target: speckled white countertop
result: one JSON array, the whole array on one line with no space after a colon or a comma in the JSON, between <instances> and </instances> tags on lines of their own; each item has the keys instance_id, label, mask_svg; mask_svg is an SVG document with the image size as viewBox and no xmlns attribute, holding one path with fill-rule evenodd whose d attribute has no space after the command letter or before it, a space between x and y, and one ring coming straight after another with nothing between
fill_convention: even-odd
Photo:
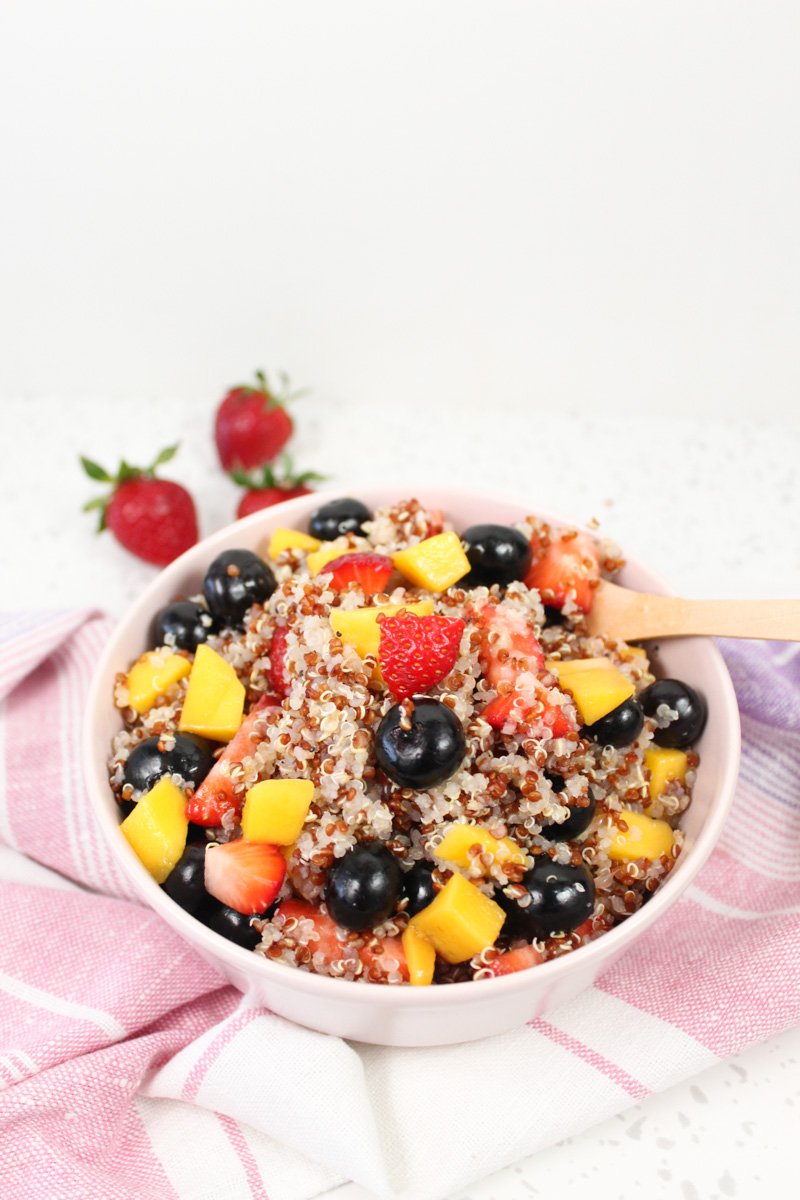
<instances>
[{"instance_id":1,"label":"speckled white countertop","mask_svg":"<svg viewBox=\"0 0 800 1200\"><path fill-rule=\"evenodd\" d=\"M518 409L490 421L491 405L433 410L411 397L401 413L374 404L350 405L342 397L318 394L300 402L294 451L299 464L324 471L344 491L388 479L467 485L526 498L584 520L597 516L604 532L646 559L687 596L800 596L800 428L776 414L771 420L673 419L661 411L591 420L556 408ZM154 396L137 401L61 403L55 398L4 404L5 445L19 444L19 453L6 455L0 478L0 560L4 565L4 607L96 606L120 615L154 572L119 549L109 534L94 538L92 517L80 515L81 503L100 490L78 471L78 452L113 467L122 452L132 463L147 462L159 447L181 439L181 451L166 473L188 485L196 495L204 534L232 518L238 492L218 470L209 431L214 395L189 402ZM597 1197L625 1200L643 1188L663 1200L720 1200L766 1196L793 1175L800 1090L800 1029L765 1043L596 1127L475 1184L452 1200L515 1200L531 1196L584 1200L589 1186ZM368 1200L363 1189L349 1184L335 1191L336 1200Z\"/></svg>"}]
</instances>

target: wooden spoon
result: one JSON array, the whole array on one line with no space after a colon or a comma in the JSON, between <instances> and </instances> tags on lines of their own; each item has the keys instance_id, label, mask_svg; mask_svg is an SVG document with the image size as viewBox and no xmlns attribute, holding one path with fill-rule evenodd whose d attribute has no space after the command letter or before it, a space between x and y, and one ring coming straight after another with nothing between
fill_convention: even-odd
<instances>
[{"instance_id":1,"label":"wooden spoon","mask_svg":"<svg viewBox=\"0 0 800 1200\"><path fill-rule=\"evenodd\" d=\"M636 592L603 580L596 590L592 609L587 619L588 632L593 635L604 634L622 641L692 635L800 641L800 599L770 600L690 600Z\"/></svg>"}]
</instances>

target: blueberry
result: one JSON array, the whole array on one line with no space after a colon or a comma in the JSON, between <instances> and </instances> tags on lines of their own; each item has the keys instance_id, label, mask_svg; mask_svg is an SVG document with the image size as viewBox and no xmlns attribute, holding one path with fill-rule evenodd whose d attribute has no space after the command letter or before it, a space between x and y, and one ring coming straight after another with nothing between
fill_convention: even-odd
<instances>
[{"instance_id":1,"label":"blueberry","mask_svg":"<svg viewBox=\"0 0 800 1200\"><path fill-rule=\"evenodd\" d=\"M409 900L405 911L409 916L413 916L431 903L436 895L432 875L434 865L424 860L420 860L403 876L402 887L403 895Z\"/></svg>"},{"instance_id":2,"label":"blueberry","mask_svg":"<svg viewBox=\"0 0 800 1200\"><path fill-rule=\"evenodd\" d=\"M167 645L194 653L198 644L205 642L211 629L213 622L207 610L193 601L184 600L174 602L162 610L155 618L152 637L153 644L157 646Z\"/></svg>"},{"instance_id":3,"label":"blueberry","mask_svg":"<svg viewBox=\"0 0 800 1200\"><path fill-rule=\"evenodd\" d=\"M639 704L632 698L625 701L605 716L592 724L583 727L582 734L603 745L608 745L619 748L632 744L642 731L644 724L644 714Z\"/></svg>"},{"instance_id":4,"label":"blueberry","mask_svg":"<svg viewBox=\"0 0 800 1200\"><path fill-rule=\"evenodd\" d=\"M325 900L332 918L340 926L349 930L362 930L378 924L392 914L395 908L401 883L402 872L397 859L383 842L375 841L360 844L351 849L328 871L325 889Z\"/></svg>"},{"instance_id":5,"label":"blueberry","mask_svg":"<svg viewBox=\"0 0 800 1200\"><path fill-rule=\"evenodd\" d=\"M490 524L470 526L462 535L462 542L471 567L470 573L459 581L459 586L465 587L490 586L496 583L502 586L516 580L523 580L531 564L532 552L529 540L519 531L509 526Z\"/></svg>"},{"instance_id":6,"label":"blueberry","mask_svg":"<svg viewBox=\"0 0 800 1200\"><path fill-rule=\"evenodd\" d=\"M229 907L215 902L206 904L199 914L200 919L210 929L245 949L254 950L261 940L261 934L251 925L252 915L243 914Z\"/></svg>"},{"instance_id":7,"label":"blueberry","mask_svg":"<svg viewBox=\"0 0 800 1200\"><path fill-rule=\"evenodd\" d=\"M143 793L149 791L162 776L175 773L196 787L202 782L214 764L212 747L203 738L192 734L161 735L174 740L174 749L160 751L158 737L151 737L138 744L131 752L123 768L123 782L132 785L135 791Z\"/></svg>"},{"instance_id":8,"label":"blueberry","mask_svg":"<svg viewBox=\"0 0 800 1200\"><path fill-rule=\"evenodd\" d=\"M655 719L659 705L665 704L678 713L678 718L664 728L655 728L654 741L664 748L684 749L696 741L702 732L707 718L707 709L704 699L689 685L673 679L658 679L640 694L639 701L646 715Z\"/></svg>"},{"instance_id":9,"label":"blueberry","mask_svg":"<svg viewBox=\"0 0 800 1200\"><path fill-rule=\"evenodd\" d=\"M561 610L544 604L544 610L545 618L544 627L546 628L563 625L565 622L565 618Z\"/></svg>"},{"instance_id":10,"label":"blueberry","mask_svg":"<svg viewBox=\"0 0 800 1200\"><path fill-rule=\"evenodd\" d=\"M589 804L585 807L579 807L574 804L570 806L570 815L563 823L549 822L542 827L542 836L551 841L571 841L578 837L588 829L593 819L596 808L595 797L590 787L588 792ZM553 784L553 790L557 793L563 790L565 783L562 777L553 775L552 779L561 779L561 787L557 788Z\"/></svg>"},{"instance_id":11,"label":"blueberry","mask_svg":"<svg viewBox=\"0 0 800 1200\"><path fill-rule=\"evenodd\" d=\"M204 870L207 841L188 844L183 854L163 884L162 889L179 905L192 915L197 914L207 897L204 884Z\"/></svg>"},{"instance_id":12,"label":"blueberry","mask_svg":"<svg viewBox=\"0 0 800 1200\"><path fill-rule=\"evenodd\" d=\"M503 931L515 937L524 937L527 941L571 932L593 913L595 901L595 884L586 866L556 863L545 854L536 859L534 865L523 877L521 883L529 893L530 903L523 907L518 902L509 900L499 889L494 897L508 914Z\"/></svg>"},{"instance_id":13,"label":"blueberry","mask_svg":"<svg viewBox=\"0 0 800 1200\"><path fill-rule=\"evenodd\" d=\"M324 504L314 511L309 522L309 533L322 541L332 541L344 534L353 533L360 535L364 534L363 523L372 520L372 512L361 502L352 498L341 498Z\"/></svg>"},{"instance_id":14,"label":"blueberry","mask_svg":"<svg viewBox=\"0 0 800 1200\"><path fill-rule=\"evenodd\" d=\"M203 591L209 611L219 626L232 627L243 625L245 615L253 603L262 604L275 590L277 583L269 566L257 555L251 551L243 549L231 549L223 552L214 559L207 570L203 583Z\"/></svg>"},{"instance_id":15,"label":"blueberry","mask_svg":"<svg viewBox=\"0 0 800 1200\"><path fill-rule=\"evenodd\" d=\"M375 751L377 762L389 779L401 787L419 790L441 783L452 775L460 765L466 752L466 740L461 722L451 709L440 701L429 697L413 697L414 708L409 720L410 730L403 729L400 723L404 713L403 706L399 704L390 709L379 725L375 738Z\"/></svg>"}]
</instances>

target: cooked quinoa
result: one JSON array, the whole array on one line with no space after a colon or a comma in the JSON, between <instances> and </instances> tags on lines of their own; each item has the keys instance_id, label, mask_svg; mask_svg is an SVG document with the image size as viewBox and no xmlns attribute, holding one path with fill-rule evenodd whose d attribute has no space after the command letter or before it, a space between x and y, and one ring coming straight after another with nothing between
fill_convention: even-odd
<instances>
[{"instance_id":1,"label":"cooked quinoa","mask_svg":"<svg viewBox=\"0 0 800 1200\"><path fill-rule=\"evenodd\" d=\"M267 601L248 610L244 630L224 629L209 636L207 645L229 662L246 690L245 713L269 691L270 649L277 627L286 630L285 668L290 687L279 707L265 708L253 727L251 753L228 771L239 800L255 783L270 779L312 779L316 788L307 819L291 852L278 901L293 897L323 905L326 871L360 841L385 842L405 871L421 858L433 864L433 885L439 890L457 870L489 896L523 897L524 865L501 864L475 844L468 868L437 859L437 848L451 823L480 825L499 839L509 836L529 855L588 867L595 883L596 901L592 917L573 932L534 943L545 960L570 952L634 914L671 871L683 841L677 822L689 803L698 760L690 751L685 784L673 779L651 804L644 756L657 729L676 717L663 705L632 744L617 750L574 733L554 738L546 725L509 735L490 726L480 714L496 694L483 675L479 654L484 635L475 616L489 600L512 607L529 618L548 662L605 657L641 692L655 680L645 651L602 636L588 637L581 610L567 599L561 624L547 624L541 595L521 582L468 589L455 585L440 595L402 584L387 594L366 596L354 582L341 592L332 590L330 571L311 577L304 552L292 548L270 563L279 585ZM393 785L376 764L373 732L397 701L375 674L377 663L336 636L329 620L333 609L408 604L431 598L435 613L465 621L455 666L427 693L450 708L464 728L467 750L463 763L443 784L420 791ZM340 933L343 954L333 964L317 948L314 923L275 913L253 921L262 938L254 953L287 966L347 979L394 984L404 981L398 963L385 954L366 967L360 950L402 933L408 922L402 897L393 915L373 930ZM125 674L118 675L114 697L125 727L113 740L109 766L110 785L121 803L140 799L122 773L132 748L155 735L166 750L176 734L188 681L181 678L142 716L129 707ZM343 550L361 549L391 555L451 527L414 499L377 510L362 536L347 534L334 543ZM610 814L646 808L649 816L666 819L676 831L673 850L653 860L613 861L607 853L614 831ZM455 966L437 959L435 983L489 978L492 961L520 943L501 933L496 945ZM574 842L542 837L543 824L567 821L571 806L588 806L590 787L597 807L589 830ZM218 826L204 831L209 842L223 843L241 836L234 806ZM602 574L611 578L623 564L613 545L599 542ZM547 525L531 516L516 528L545 546L552 535ZM552 673L542 676L554 703L569 710L571 700ZM556 793L547 774L564 777L565 788ZM173 781L191 797L193 786L176 774ZM166 645L156 649L167 657L176 651Z\"/></svg>"}]
</instances>

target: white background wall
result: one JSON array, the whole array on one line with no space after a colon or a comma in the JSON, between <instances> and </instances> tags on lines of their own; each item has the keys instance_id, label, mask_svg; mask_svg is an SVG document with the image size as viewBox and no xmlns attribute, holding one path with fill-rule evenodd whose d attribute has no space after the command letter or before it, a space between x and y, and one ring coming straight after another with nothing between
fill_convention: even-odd
<instances>
[{"instance_id":1,"label":"white background wall","mask_svg":"<svg viewBox=\"0 0 800 1200\"><path fill-rule=\"evenodd\" d=\"M345 403L482 406L632 413L640 406L674 413L790 413L800 384L800 168L798 164L800 9L797 3L615 2L566 4L467 0L272 2L268 0L2 0L0 21L0 398L51 395L130 401L141 395L191 397L207 405L253 365L284 366L335 405Z\"/></svg>"}]
</instances>

